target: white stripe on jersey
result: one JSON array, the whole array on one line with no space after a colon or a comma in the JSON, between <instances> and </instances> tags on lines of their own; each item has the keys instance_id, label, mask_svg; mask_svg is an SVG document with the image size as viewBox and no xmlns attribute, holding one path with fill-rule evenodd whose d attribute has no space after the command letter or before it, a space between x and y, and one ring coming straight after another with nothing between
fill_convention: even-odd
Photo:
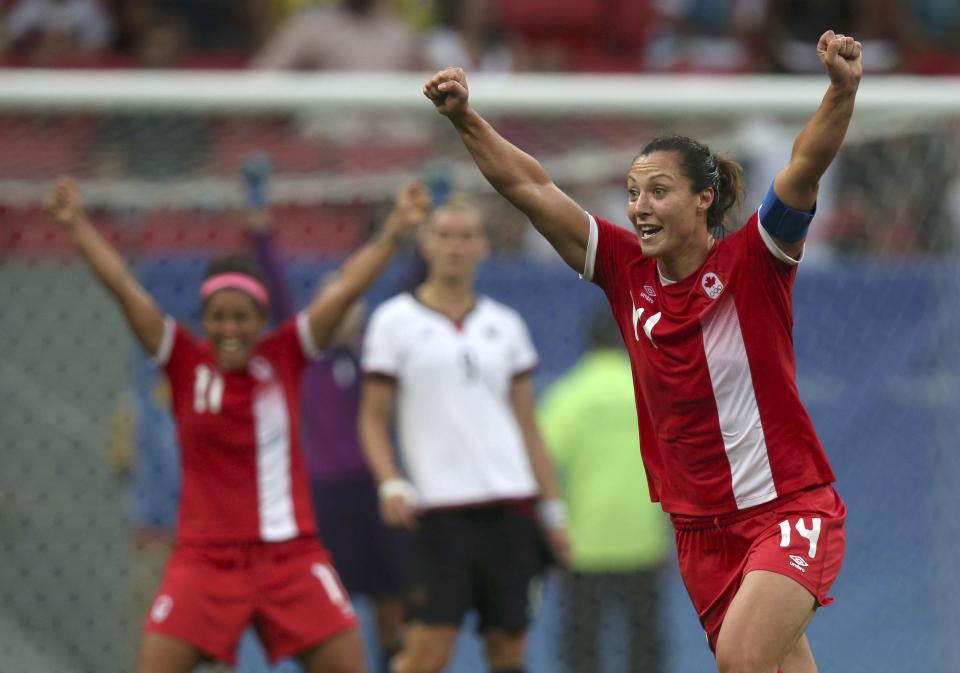
<instances>
[{"instance_id":1,"label":"white stripe on jersey","mask_svg":"<svg viewBox=\"0 0 960 673\"><path fill-rule=\"evenodd\" d=\"M704 347L713 389L724 447L731 470L733 492L739 510L770 501L777 497L748 361L738 316L732 296L727 295L713 311L709 311L701 317Z\"/></svg>"},{"instance_id":2,"label":"white stripe on jersey","mask_svg":"<svg viewBox=\"0 0 960 673\"><path fill-rule=\"evenodd\" d=\"M298 533L294 512L291 477L290 434L289 420L282 386L276 381L260 387L254 394L253 406L256 437L258 495L261 538L265 541L275 542L294 538Z\"/></svg>"},{"instance_id":3,"label":"white stripe on jersey","mask_svg":"<svg viewBox=\"0 0 960 673\"><path fill-rule=\"evenodd\" d=\"M307 359L317 359L321 354L321 349L316 343L309 322L309 317L305 309L296 315L296 325L298 337L300 341L301 347Z\"/></svg>"},{"instance_id":4,"label":"white stripe on jersey","mask_svg":"<svg viewBox=\"0 0 960 673\"><path fill-rule=\"evenodd\" d=\"M583 280L592 281L594 274L599 235L597 222L593 216L588 213L589 233L585 256L584 269L580 276Z\"/></svg>"},{"instance_id":5,"label":"white stripe on jersey","mask_svg":"<svg viewBox=\"0 0 960 673\"><path fill-rule=\"evenodd\" d=\"M164 318L163 332L161 340L156 353L152 355L154 363L161 367L166 365L172 352L176 329L176 322L171 316L167 315Z\"/></svg>"}]
</instances>

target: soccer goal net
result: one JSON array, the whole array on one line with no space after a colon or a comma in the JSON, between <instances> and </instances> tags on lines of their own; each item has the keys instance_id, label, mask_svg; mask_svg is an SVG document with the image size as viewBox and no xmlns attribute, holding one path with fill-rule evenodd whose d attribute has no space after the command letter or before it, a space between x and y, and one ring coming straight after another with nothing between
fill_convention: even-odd
<instances>
[{"instance_id":1,"label":"soccer goal net","mask_svg":"<svg viewBox=\"0 0 960 673\"><path fill-rule=\"evenodd\" d=\"M118 312L41 207L55 177L68 174L77 180L92 219L124 255L164 310L194 326L202 265L214 254L247 249L245 172L254 157L268 176L270 222L297 304L306 302L317 278L365 239L387 212L396 190L410 179L423 179L438 200L454 192L470 192L484 212L494 251L479 280L483 291L518 309L527 321L541 357L536 390L544 395L585 349L585 325L604 304L602 294L565 268L527 222L486 185L452 128L420 93L424 75L7 71L0 74L0 375L0 455L0 669L99 673L129 670L139 630L157 583L176 510L176 441L165 413L163 384L131 340ZM835 589L838 606L820 612L810 633L822 670L952 670L960 627L960 517L956 517L960 423L960 80L866 77L845 147L824 180L793 302L799 388L833 464L849 511L846 564ZM747 195L736 222L745 222L790 154L793 139L824 95L825 78L557 76L477 76L470 78L472 103L505 137L542 161L556 183L591 212L626 225L625 171L644 142L666 131L691 135L745 166ZM711 662L669 556L656 609L665 635L664 671L708 670ZM534 623L529 656L534 673L558 670L564 661L566 585L553 575ZM615 602L599 593L594 597L603 634L596 671L627 660L633 638L617 620ZM412 261L404 257L370 293L372 305L410 282ZM449 669L455 673L483 670L465 654ZM593 460L604 461L603 447L592 446Z\"/></svg>"}]
</instances>

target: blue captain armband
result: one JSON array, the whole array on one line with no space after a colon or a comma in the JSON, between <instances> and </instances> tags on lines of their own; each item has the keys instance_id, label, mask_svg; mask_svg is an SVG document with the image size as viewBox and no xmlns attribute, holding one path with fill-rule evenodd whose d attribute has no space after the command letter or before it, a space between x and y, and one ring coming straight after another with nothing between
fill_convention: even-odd
<instances>
[{"instance_id":1,"label":"blue captain armband","mask_svg":"<svg viewBox=\"0 0 960 673\"><path fill-rule=\"evenodd\" d=\"M762 227L775 239L789 243L797 242L806 238L808 229L816 211L816 204L810 212L801 211L791 208L781 201L774 191L773 183L769 189L761 204L759 211L759 220Z\"/></svg>"}]
</instances>

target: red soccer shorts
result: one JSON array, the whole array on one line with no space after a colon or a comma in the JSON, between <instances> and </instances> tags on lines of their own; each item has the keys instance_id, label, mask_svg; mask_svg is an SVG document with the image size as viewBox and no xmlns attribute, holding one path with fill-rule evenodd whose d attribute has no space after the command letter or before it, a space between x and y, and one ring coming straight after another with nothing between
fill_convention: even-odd
<instances>
[{"instance_id":1,"label":"red soccer shorts","mask_svg":"<svg viewBox=\"0 0 960 673\"><path fill-rule=\"evenodd\" d=\"M304 652L341 632L358 626L353 609L326 552L317 540L310 538L278 543L254 543L209 545L179 542L168 561L163 579L144 626L146 631L162 633L189 643L210 657L235 665L237 644L246 625L254 624L272 662Z\"/></svg>"},{"instance_id":2,"label":"red soccer shorts","mask_svg":"<svg viewBox=\"0 0 960 673\"><path fill-rule=\"evenodd\" d=\"M832 486L822 486L746 510L718 517L691 517L675 515L671 517L674 525L681 575L707 636L711 649L715 651L717 639L727 610L746 575L753 570L765 570L790 577L805 587L815 598L819 605L828 605L834 601L827 595L840 570L845 547L844 523L847 510Z\"/></svg>"}]
</instances>

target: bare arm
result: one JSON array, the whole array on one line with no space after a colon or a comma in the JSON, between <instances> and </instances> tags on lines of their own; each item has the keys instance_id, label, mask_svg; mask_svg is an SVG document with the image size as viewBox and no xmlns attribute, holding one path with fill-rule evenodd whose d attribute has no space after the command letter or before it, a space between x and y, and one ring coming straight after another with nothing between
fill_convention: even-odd
<instances>
[{"instance_id":1,"label":"bare arm","mask_svg":"<svg viewBox=\"0 0 960 673\"><path fill-rule=\"evenodd\" d=\"M848 36L836 35L830 30L821 36L817 46L818 55L830 79L830 85L817 111L796 137L788 165L779 172L774 181L774 188L779 198L787 205L798 210L809 211L816 202L820 179L839 152L853 114L855 98L862 73L861 44ZM793 258L802 252L803 240L790 242L777 239L778 247Z\"/></svg>"},{"instance_id":2,"label":"bare arm","mask_svg":"<svg viewBox=\"0 0 960 673\"><path fill-rule=\"evenodd\" d=\"M469 93L463 69L449 68L438 73L425 84L423 92L433 103L438 111L450 120L480 171L495 189L529 218L534 226L553 246L568 265L578 272L583 271L589 234L588 218L582 208L554 184L539 162L506 140L468 104Z\"/></svg>"},{"instance_id":3,"label":"bare arm","mask_svg":"<svg viewBox=\"0 0 960 673\"><path fill-rule=\"evenodd\" d=\"M56 222L66 230L101 283L117 300L134 335L148 354L154 355L158 352L164 332L164 316L151 297L138 282L119 253L102 237L86 216L76 184L69 178L61 178L55 184L46 202L46 209Z\"/></svg>"},{"instance_id":4,"label":"bare arm","mask_svg":"<svg viewBox=\"0 0 960 673\"><path fill-rule=\"evenodd\" d=\"M347 259L335 277L313 300L306 310L308 321L315 344L321 348L326 345L347 309L377 278L395 253L415 228L425 220L429 211L429 196L424 186L416 181L404 187L399 193L383 228L367 243Z\"/></svg>"},{"instance_id":5,"label":"bare arm","mask_svg":"<svg viewBox=\"0 0 960 673\"><path fill-rule=\"evenodd\" d=\"M400 471L394 458L394 449L390 433L390 424L396 400L396 382L373 376L368 376L364 379L359 415L359 434L365 458L371 471L380 487L380 506L382 518L388 525L411 528L415 525L413 493ZM403 483L409 487L405 496Z\"/></svg>"},{"instance_id":6,"label":"bare arm","mask_svg":"<svg viewBox=\"0 0 960 673\"><path fill-rule=\"evenodd\" d=\"M562 564L567 565L570 559L570 543L566 530L566 518L555 473L547 452L536 418L535 398L531 379L529 375L521 375L514 379L510 392L510 400L522 434L533 473L540 489L541 501L541 516L557 558Z\"/></svg>"}]
</instances>

